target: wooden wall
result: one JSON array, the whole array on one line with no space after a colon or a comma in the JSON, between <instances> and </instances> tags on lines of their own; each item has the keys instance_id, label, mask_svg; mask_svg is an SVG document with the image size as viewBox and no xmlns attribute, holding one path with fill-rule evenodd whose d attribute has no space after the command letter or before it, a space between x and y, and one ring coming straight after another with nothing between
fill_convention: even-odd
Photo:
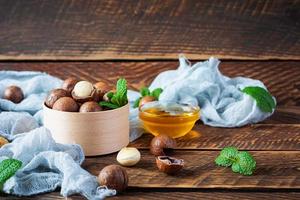
<instances>
[{"instance_id":1,"label":"wooden wall","mask_svg":"<svg viewBox=\"0 0 300 200\"><path fill-rule=\"evenodd\" d=\"M210 56L216 56L222 59L240 59L263 60L267 59L300 60L300 0L179 0L114 0L110 1L78 0L0 0L0 60L87 60L130 59L134 60L147 59L177 59L179 53L185 53L190 59L206 59Z\"/></svg>"}]
</instances>

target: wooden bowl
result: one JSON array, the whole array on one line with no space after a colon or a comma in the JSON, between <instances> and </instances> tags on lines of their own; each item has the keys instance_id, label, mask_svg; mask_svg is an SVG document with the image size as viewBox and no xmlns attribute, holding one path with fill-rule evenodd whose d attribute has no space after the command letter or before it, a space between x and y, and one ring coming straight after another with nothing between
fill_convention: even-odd
<instances>
[{"instance_id":1,"label":"wooden bowl","mask_svg":"<svg viewBox=\"0 0 300 200\"><path fill-rule=\"evenodd\" d=\"M115 152L128 145L129 141L129 104L128 104L120 108L112 110L86 113L68 112L59 111L51 109L44 105L43 108L44 122L44 126L50 130L52 135L56 142L67 144L79 144L83 149L86 156L90 156L103 155Z\"/></svg>"}]
</instances>

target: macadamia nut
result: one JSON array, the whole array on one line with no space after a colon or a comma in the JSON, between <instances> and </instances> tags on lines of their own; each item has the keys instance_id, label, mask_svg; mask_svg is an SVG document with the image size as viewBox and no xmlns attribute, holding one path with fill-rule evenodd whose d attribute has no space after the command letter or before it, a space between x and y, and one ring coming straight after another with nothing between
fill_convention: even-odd
<instances>
[{"instance_id":1,"label":"macadamia nut","mask_svg":"<svg viewBox=\"0 0 300 200\"><path fill-rule=\"evenodd\" d=\"M140 161L141 155L139 151L136 148L132 147L123 147L119 152L117 156L117 160L121 165L126 166L131 166L135 165Z\"/></svg>"},{"instance_id":2,"label":"macadamia nut","mask_svg":"<svg viewBox=\"0 0 300 200\"><path fill-rule=\"evenodd\" d=\"M91 95L94 89L92 83L91 83L87 81L82 81L78 82L75 86L73 90L74 94L78 97L86 97Z\"/></svg>"}]
</instances>

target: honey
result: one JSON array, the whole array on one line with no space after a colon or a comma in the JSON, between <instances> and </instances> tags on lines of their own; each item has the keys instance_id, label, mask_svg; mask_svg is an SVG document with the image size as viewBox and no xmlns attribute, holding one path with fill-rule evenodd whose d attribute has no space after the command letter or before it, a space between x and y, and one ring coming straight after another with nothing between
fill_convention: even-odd
<instances>
[{"instance_id":1,"label":"honey","mask_svg":"<svg viewBox=\"0 0 300 200\"><path fill-rule=\"evenodd\" d=\"M165 102L152 102L146 104L140 108L139 118L140 118L142 122L145 129L149 132L155 136L161 134L165 134L173 138L177 138L183 136L189 132L193 127L195 123L199 118L199 113L200 109L196 106L184 105L175 103Z\"/></svg>"}]
</instances>

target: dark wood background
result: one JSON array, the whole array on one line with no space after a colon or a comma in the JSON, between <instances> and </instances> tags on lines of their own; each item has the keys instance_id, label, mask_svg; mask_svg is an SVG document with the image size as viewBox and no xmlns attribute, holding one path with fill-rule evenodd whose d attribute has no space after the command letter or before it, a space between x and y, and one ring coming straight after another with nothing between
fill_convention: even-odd
<instances>
[{"instance_id":1,"label":"dark wood background","mask_svg":"<svg viewBox=\"0 0 300 200\"><path fill-rule=\"evenodd\" d=\"M149 84L158 73L178 67L178 54L183 53L194 62L208 59L211 55L220 58L222 62L220 68L221 72L228 76L243 76L262 80L279 103L275 113L268 119L258 124L232 129L217 128L206 126L199 122L191 133L184 137L177 139L178 145L175 155L185 159L186 167L178 177L164 175L155 169L154 158L149 153L149 143L153 136L147 135L130 144L141 150L143 160L135 167L127 169L129 176L129 189L123 194L111 199L208 199L212 200L227 199L246 199L250 200L265 199L283 199L296 200L300 199L300 0L133 0L112 0L108 1L80 0L0 0L0 70L28 70L43 71L63 79L72 76L94 82L102 79L113 85L120 75L128 79L130 89L136 89ZM229 169L219 168L212 163L221 148L232 145L251 152L257 160L258 165L254 176L247 177L232 173ZM105 165L116 163L115 154L104 156L87 158L82 166L96 176ZM63 199L58 191L27 198L0 194L0 199ZM83 199L79 195L69 199Z\"/></svg>"},{"instance_id":2,"label":"dark wood background","mask_svg":"<svg viewBox=\"0 0 300 200\"><path fill-rule=\"evenodd\" d=\"M259 60L272 59L299 60L300 44L299 38L300 30L300 0L294 0L189 0L153 0L149 1L125 0L98 1L94 0L0 0L0 59L7 60L34 60L38 59L63 60L148 59L177 59L179 53L184 53L191 59L206 59L210 56L216 56L223 59L252 59Z\"/></svg>"}]
</instances>

